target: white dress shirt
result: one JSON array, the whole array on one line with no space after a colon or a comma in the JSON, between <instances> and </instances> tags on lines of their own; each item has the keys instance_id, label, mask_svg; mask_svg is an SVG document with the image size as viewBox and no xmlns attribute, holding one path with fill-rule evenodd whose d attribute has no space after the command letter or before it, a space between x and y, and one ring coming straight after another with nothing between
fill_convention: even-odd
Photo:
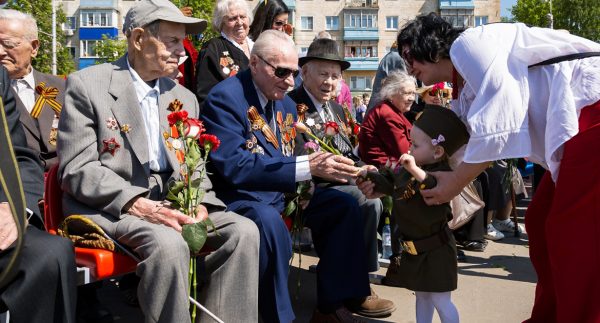
<instances>
[{"instance_id":1,"label":"white dress shirt","mask_svg":"<svg viewBox=\"0 0 600 323\"><path fill-rule=\"evenodd\" d=\"M145 129L148 140L149 164L150 169L155 172L162 172L167 170L168 164L166 152L164 151L160 129L158 98L160 92L159 83L159 79L155 80L154 87L150 87L146 82L142 80L135 70L130 65L127 60L129 70L133 79L133 83L144 120Z\"/></svg>"},{"instance_id":2,"label":"white dress shirt","mask_svg":"<svg viewBox=\"0 0 600 323\"><path fill-rule=\"evenodd\" d=\"M329 108L329 113L326 112L322 107L324 103L322 103L314 97L307 88L303 86L304 90L305 90L316 109L320 116L323 122L325 122L329 120L335 120L335 119L331 113L331 108Z\"/></svg>"},{"instance_id":3,"label":"white dress shirt","mask_svg":"<svg viewBox=\"0 0 600 323\"><path fill-rule=\"evenodd\" d=\"M303 156L296 156L295 173L295 181L299 182L311 179L312 177L310 170L310 164L308 158L308 154ZM263 94L254 81L253 80L253 84L256 90L260 102L264 112L264 108L269 101L264 94ZM275 121L275 115L271 116ZM272 129L274 132L278 130L276 129ZM273 108L273 114L275 114L275 111Z\"/></svg>"},{"instance_id":4,"label":"white dress shirt","mask_svg":"<svg viewBox=\"0 0 600 323\"><path fill-rule=\"evenodd\" d=\"M466 81L457 101L452 101L452 108L466 123L471 135L464 157L466 163L476 163L508 158L526 157L547 167L556 181L562 157L564 143L578 133L578 119L581 109L600 100L600 56L563 62L556 64L530 68L528 66L556 57L577 53L600 51L600 44L563 32L544 28L528 27L521 23L511 24L491 24L469 29L463 32L452 45L450 52L451 59L457 71Z\"/></svg>"},{"instance_id":5,"label":"white dress shirt","mask_svg":"<svg viewBox=\"0 0 600 323\"><path fill-rule=\"evenodd\" d=\"M11 84L16 94L17 94L29 113L31 113L32 109L35 104L35 81L33 75L33 68L30 73L20 79L15 79L11 80Z\"/></svg>"}]
</instances>

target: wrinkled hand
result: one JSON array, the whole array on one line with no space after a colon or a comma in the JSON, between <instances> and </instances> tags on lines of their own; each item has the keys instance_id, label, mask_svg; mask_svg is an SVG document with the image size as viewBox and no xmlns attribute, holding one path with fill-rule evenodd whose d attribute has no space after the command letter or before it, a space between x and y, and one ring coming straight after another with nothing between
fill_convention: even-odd
<instances>
[{"instance_id":1,"label":"wrinkled hand","mask_svg":"<svg viewBox=\"0 0 600 323\"><path fill-rule=\"evenodd\" d=\"M199 219L205 218L208 214L205 207L199 208L197 212L197 218L195 219L186 215L179 211L170 207L167 203L148 199L142 197L138 197L133 200L132 205L125 211L128 213L151 223L162 224L173 228L179 232L183 231L181 225L186 224L192 224L200 221Z\"/></svg>"},{"instance_id":2,"label":"wrinkled hand","mask_svg":"<svg viewBox=\"0 0 600 323\"><path fill-rule=\"evenodd\" d=\"M330 153L320 152L316 152L309 155L310 170L312 175L336 182L347 183L351 179L355 179L361 169L354 166L354 161L348 158L338 155L334 155Z\"/></svg>"},{"instance_id":3,"label":"wrinkled hand","mask_svg":"<svg viewBox=\"0 0 600 323\"><path fill-rule=\"evenodd\" d=\"M454 172L433 172L429 174L435 178L438 184L433 188L425 190L421 190L421 194L428 205L439 205L448 202L460 193L463 187L461 185Z\"/></svg>"},{"instance_id":4,"label":"wrinkled hand","mask_svg":"<svg viewBox=\"0 0 600 323\"><path fill-rule=\"evenodd\" d=\"M201 222L208 218L208 211L206 207L203 205L201 204L196 207L195 223L196 222Z\"/></svg>"},{"instance_id":5,"label":"wrinkled hand","mask_svg":"<svg viewBox=\"0 0 600 323\"><path fill-rule=\"evenodd\" d=\"M371 199L379 198L385 195L374 190L375 184L371 181L365 178L366 173L370 171L376 172L377 168L372 165L366 165L362 167L361 166L361 170L356 182L357 186L366 197L366 198Z\"/></svg>"},{"instance_id":6,"label":"wrinkled hand","mask_svg":"<svg viewBox=\"0 0 600 323\"><path fill-rule=\"evenodd\" d=\"M4 250L8 248L17 238L17 227L11 212L9 204L5 202L0 203L0 250Z\"/></svg>"}]
</instances>

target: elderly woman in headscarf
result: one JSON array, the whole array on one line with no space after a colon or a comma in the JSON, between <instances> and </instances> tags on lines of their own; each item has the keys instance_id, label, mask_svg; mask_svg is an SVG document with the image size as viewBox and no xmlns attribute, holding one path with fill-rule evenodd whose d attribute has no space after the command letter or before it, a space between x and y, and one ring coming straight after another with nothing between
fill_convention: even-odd
<instances>
[{"instance_id":1,"label":"elderly woman in headscarf","mask_svg":"<svg viewBox=\"0 0 600 323\"><path fill-rule=\"evenodd\" d=\"M410 130L412 126L408 119L403 114L409 111L415 99L416 91L416 79L405 72L401 71L394 71L385 78L378 99L380 103L367 113L361 125L361 130L359 134L359 150L361 159L366 163L371 165L380 166L384 165L389 157L398 158L403 154L408 152L410 145Z\"/></svg>"},{"instance_id":2,"label":"elderly woman in headscarf","mask_svg":"<svg viewBox=\"0 0 600 323\"><path fill-rule=\"evenodd\" d=\"M219 0L216 5L213 16L212 24L214 29L221 34L221 36L210 40L205 44L201 50L196 69L196 77L197 83L196 94L201 107L204 100L213 86L221 81L242 71L248 68L250 53L254 42L248 36L252 17L251 12L245 0Z\"/></svg>"}]
</instances>

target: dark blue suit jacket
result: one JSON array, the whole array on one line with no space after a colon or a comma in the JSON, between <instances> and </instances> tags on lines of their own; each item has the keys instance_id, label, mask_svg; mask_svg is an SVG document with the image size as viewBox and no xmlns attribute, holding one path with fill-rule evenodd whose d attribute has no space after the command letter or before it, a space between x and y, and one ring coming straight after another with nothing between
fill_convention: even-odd
<instances>
[{"instance_id":1,"label":"dark blue suit jacket","mask_svg":"<svg viewBox=\"0 0 600 323\"><path fill-rule=\"evenodd\" d=\"M216 135L221 141L221 145L217 151L211 153L208 169L212 174L213 185L218 197L228 205L234 202L242 200L256 201L271 205L281 212L284 207L284 197L282 192L294 192L296 187L295 182L295 170L296 158L285 156L270 143L266 139L260 130L253 131L248 116L248 108L254 105L264 119L264 112L253 84L250 69L218 83L210 92L205 102L201 116L208 133ZM284 117L289 113L293 114L295 120L297 115L295 104L291 99L286 96L283 100L275 101L274 106L275 112L281 111ZM252 153L246 146L246 142L256 136L257 144L264 149L264 154Z\"/></svg>"}]
</instances>

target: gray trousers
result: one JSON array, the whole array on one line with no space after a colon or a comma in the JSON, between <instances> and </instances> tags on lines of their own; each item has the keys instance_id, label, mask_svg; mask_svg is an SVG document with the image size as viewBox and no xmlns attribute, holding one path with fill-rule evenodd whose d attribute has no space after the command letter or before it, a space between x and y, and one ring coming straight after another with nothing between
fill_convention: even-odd
<instances>
[{"instance_id":1,"label":"gray trousers","mask_svg":"<svg viewBox=\"0 0 600 323\"><path fill-rule=\"evenodd\" d=\"M125 215L119 220L96 215L90 217L97 223L111 236L134 251L142 260L137 266L136 273L140 278L138 293L140 306L145 316L145 322L185 323L190 322L188 294L189 283L188 274L190 259L188 246L178 232L167 226L150 223L133 216ZM225 322L258 322L258 284L259 234L255 224L250 220L231 212L213 212L209 215L216 227L219 235L210 232L206 245L215 251L206 256L198 258L199 279L198 301ZM209 322L212 320L199 310L197 321Z\"/></svg>"},{"instance_id":2,"label":"gray trousers","mask_svg":"<svg viewBox=\"0 0 600 323\"><path fill-rule=\"evenodd\" d=\"M380 199L367 199L357 186L353 185L338 185L329 187L349 194L355 198L358 202L364 222L364 234L367 265L368 272L376 272L379 268L378 257L377 230L380 218L383 211L383 206Z\"/></svg>"}]
</instances>

